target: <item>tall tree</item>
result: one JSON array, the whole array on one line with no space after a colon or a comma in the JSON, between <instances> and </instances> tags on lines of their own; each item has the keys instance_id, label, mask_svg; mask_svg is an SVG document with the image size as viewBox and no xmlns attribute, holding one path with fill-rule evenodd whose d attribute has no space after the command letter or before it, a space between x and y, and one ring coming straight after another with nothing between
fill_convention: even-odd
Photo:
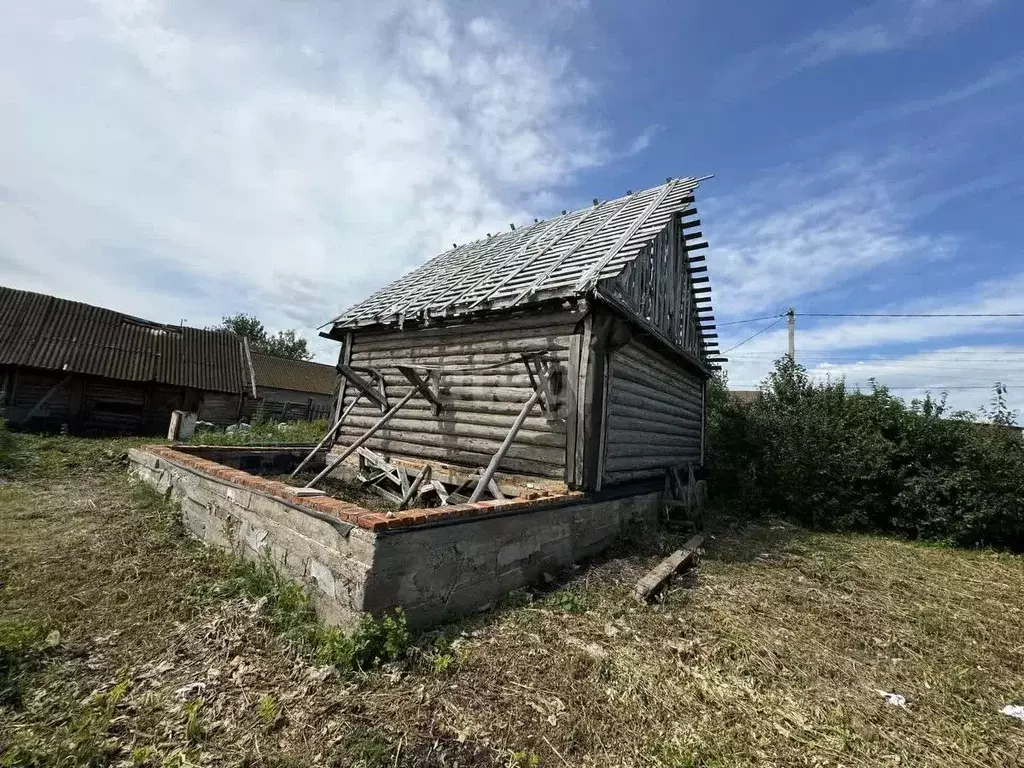
<instances>
[{"instance_id":1,"label":"tall tree","mask_svg":"<svg viewBox=\"0 0 1024 768\"><path fill-rule=\"evenodd\" d=\"M294 329L281 330L271 335L260 320L253 315L238 312L237 314L223 317L221 328L232 332L249 340L250 348L255 351L284 358L310 361L313 356L309 351L306 339L298 335Z\"/></svg>"}]
</instances>

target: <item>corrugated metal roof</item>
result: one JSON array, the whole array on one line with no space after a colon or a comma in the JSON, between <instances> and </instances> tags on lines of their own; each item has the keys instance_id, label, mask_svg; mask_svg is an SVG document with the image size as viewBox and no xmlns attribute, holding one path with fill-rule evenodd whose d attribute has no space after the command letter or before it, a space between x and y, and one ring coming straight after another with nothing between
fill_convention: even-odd
<instances>
[{"instance_id":1,"label":"corrugated metal roof","mask_svg":"<svg viewBox=\"0 0 1024 768\"><path fill-rule=\"evenodd\" d=\"M129 381L148 381L203 390L237 393L243 391L249 378L241 338L229 332L163 325L102 308L45 295L0 286L0 365L15 365L94 375Z\"/></svg>"},{"instance_id":2,"label":"corrugated metal roof","mask_svg":"<svg viewBox=\"0 0 1024 768\"><path fill-rule=\"evenodd\" d=\"M463 315L486 309L506 308L536 301L580 295L592 289L597 281L618 275L660 231L666 227L675 213L690 210L698 178L673 179L659 186L492 237L459 246L436 257L339 315L332 323L344 327L403 323L406 319Z\"/></svg>"},{"instance_id":3,"label":"corrugated metal roof","mask_svg":"<svg viewBox=\"0 0 1024 768\"><path fill-rule=\"evenodd\" d=\"M332 394L338 374L333 366L311 362L287 359L261 353L251 352L251 356L257 389L264 387L322 394Z\"/></svg>"}]
</instances>

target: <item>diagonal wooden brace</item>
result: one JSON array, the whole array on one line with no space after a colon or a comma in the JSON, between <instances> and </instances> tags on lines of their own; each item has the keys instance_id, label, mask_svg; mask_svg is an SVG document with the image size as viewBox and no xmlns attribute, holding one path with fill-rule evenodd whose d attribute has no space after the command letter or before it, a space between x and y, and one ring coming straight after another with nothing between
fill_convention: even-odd
<instances>
[{"instance_id":1,"label":"diagonal wooden brace","mask_svg":"<svg viewBox=\"0 0 1024 768\"><path fill-rule=\"evenodd\" d=\"M367 381L349 365L342 363L337 363L337 371L346 378L364 396L383 410L387 410L388 405L386 400L374 386Z\"/></svg>"},{"instance_id":2,"label":"diagonal wooden brace","mask_svg":"<svg viewBox=\"0 0 1024 768\"><path fill-rule=\"evenodd\" d=\"M413 386L419 390L421 394L432 406L432 411L435 416L439 415L443 407L437 393L413 368L405 366L398 366L398 369L402 374Z\"/></svg>"},{"instance_id":3,"label":"diagonal wooden brace","mask_svg":"<svg viewBox=\"0 0 1024 768\"><path fill-rule=\"evenodd\" d=\"M540 401L541 409L549 419L554 417L557 407L554 396L550 386L551 370L550 364L542 359L540 355L523 354L522 358L528 372L532 388L540 393L541 397Z\"/></svg>"}]
</instances>

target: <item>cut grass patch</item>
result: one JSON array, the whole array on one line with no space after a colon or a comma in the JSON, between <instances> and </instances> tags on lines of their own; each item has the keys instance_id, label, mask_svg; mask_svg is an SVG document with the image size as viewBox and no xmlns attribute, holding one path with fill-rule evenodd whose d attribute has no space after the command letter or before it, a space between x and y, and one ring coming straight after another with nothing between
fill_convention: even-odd
<instances>
[{"instance_id":1,"label":"cut grass patch","mask_svg":"<svg viewBox=\"0 0 1024 768\"><path fill-rule=\"evenodd\" d=\"M0 615L17 633L18 702L0 703L0 765L50 766L87 764L305 766L507 766L1016 765L1024 763L1024 727L998 710L1024 696L1024 618L1021 601L1024 559L1008 555L925 546L877 537L816 534L785 524L709 519L706 556L696 571L677 579L657 605L637 606L631 594L636 580L684 538L656 532L573 574L565 584L545 592L518 591L493 611L413 638L408 652L397 626L364 631L365 661L339 669L317 651L332 636L353 656L353 643L316 625L305 594L256 563L239 566L184 539L174 507L127 478L114 441L35 442L34 469L0 488ZM39 651L39 639L59 630L60 644ZM907 708L892 706L878 691L903 694Z\"/></svg>"}]
</instances>

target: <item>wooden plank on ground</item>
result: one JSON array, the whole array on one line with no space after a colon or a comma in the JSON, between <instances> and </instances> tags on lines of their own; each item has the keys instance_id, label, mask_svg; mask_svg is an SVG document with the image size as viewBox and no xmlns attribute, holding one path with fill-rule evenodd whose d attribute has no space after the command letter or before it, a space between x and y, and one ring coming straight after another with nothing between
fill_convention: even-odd
<instances>
[{"instance_id":1,"label":"wooden plank on ground","mask_svg":"<svg viewBox=\"0 0 1024 768\"><path fill-rule=\"evenodd\" d=\"M696 557L697 551L703 542L703 536L698 535L691 538L682 549L675 551L644 576L637 584L634 589L634 597L639 602L645 602L662 587L669 578L683 568L693 563Z\"/></svg>"}]
</instances>

